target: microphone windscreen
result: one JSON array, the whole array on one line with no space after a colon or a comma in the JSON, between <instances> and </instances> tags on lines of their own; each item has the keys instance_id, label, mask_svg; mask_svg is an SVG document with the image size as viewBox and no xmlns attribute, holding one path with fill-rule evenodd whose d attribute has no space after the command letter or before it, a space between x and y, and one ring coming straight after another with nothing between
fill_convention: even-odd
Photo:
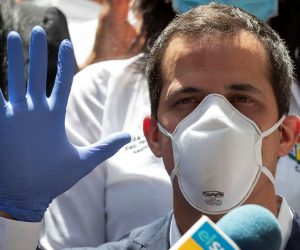
<instances>
[{"instance_id":1,"label":"microphone windscreen","mask_svg":"<svg viewBox=\"0 0 300 250\"><path fill-rule=\"evenodd\" d=\"M243 250L279 250L281 245L282 238L281 237L281 232L279 223L277 222L277 218L267 209L257 205L244 205L234 209L224 216L218 221L217 226L227 235Z\"/></svg>"}]
</instances>

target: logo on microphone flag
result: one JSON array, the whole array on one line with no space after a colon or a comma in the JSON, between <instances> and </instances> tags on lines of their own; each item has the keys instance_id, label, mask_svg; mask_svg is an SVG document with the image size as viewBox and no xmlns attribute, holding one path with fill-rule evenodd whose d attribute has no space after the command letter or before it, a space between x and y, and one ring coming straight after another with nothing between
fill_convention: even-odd
<instances>
[{"instance_id":1,"label":"logo on microphone flag","mask_svg":"<svg viewBox=\"0 0 300 250\"><path fill-rule=\"evenodd\" d=\"M202 216L180 239L170 250L237 250L240 248L224 233L206 216Z\"/></svg>"}]
</instances>

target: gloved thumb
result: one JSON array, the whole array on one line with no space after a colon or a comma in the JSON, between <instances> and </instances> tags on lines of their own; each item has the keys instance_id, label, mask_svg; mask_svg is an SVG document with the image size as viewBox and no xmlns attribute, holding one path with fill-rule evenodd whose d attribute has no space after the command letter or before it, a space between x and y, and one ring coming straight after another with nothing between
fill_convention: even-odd
<instances>
[{"instance_id":1,"label":"gloved thumb","mask_svg":"<svg viewBox=\"0 0 300 250\"><path fill-rule=\"evenodd\" d=\"M85 164L84 165L85 171L89 171L86 174L91 171L98 165L115 154L120 149L125 145L131 141L131 137L128 133L124 132L119 132L110 135L98 142L88 146L79 148L79 153L81 161Z\"/></svg>"}]
</instances>

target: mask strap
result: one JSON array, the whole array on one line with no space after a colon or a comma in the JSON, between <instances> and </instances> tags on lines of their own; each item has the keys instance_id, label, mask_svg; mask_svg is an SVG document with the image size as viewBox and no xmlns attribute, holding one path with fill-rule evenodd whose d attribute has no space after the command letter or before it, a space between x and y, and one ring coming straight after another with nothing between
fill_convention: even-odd
<instances>
[{"instance_id":1,"label":"mask strap","mask_svg":"<svg viewBox=\"0 0 300 250\"><path fill-rule=\"evenodd\" d=\"M274 124L271 128L263 132L262 131L261 138L262 138L266 137L271 134L281 125L283 121L286 117L286 115L283 115L279 120L279 121ZM275 179L273 175L270 171L269 169L262 165L261 170L267 177L272 183L274 186L275 180Z\"/></svg>"},{"instance_id":2,"label":"mask strap","mask_svg":"<svg viewBox=\"0 0 300 250\"><path fill-rule=\"evenodd\" d=\"M157 121L157 125L159 130L160 130L160 132L164 134L164 135L172 138L172 134L171 134L164 128L163 128L161 124Z\"/></svg>"},{"instance_id":3,"label":"mask strap","mask_svg":"<svg viewBox=\"0 0 300 250\"><path fill-rule=\"evenodd\" d=\"M158 130L159 128L160 132L164 134L164 135L169 137L172 138L172 134L170 133L164 128L162 126L159 122L157 122ZM172 183L174 179L174 178L178 173L178 168L176 164L170 175L170 179Z\"/></svg>"},{"instance_id":4,"label":"mask strap","mask_svg":"<svg viewBox=\"0 0 300 250\"><path fill-rule=\"evenodd\" d=\"M177 176L178 170L179 169L175 166L170 175L170 179L173 184L174 177Z\"/></svg>"},{"instance_id":5,"label":"mask strap","mask_svg":"<svg viewBox=\"0 0 300 250\"><path fill-rule=\"evenodd\" d=\"M267 136L271 134L281 125L283 121L286 117L286 115L283 115L272 127L265 131L261 133L261 138L267 137Z\"/></svg>"},{"instance_id":6,"label":"mask strap","mask_svg":"<svg viewBox=\"0 0 300 250\"><path fill-rule=\"evenodd\" d=\"M272 183L274 186L275 180L273 174L271 173L269 169L263 166L261 169L261 170L267 177Z\"/></svg>"}]
</instances>

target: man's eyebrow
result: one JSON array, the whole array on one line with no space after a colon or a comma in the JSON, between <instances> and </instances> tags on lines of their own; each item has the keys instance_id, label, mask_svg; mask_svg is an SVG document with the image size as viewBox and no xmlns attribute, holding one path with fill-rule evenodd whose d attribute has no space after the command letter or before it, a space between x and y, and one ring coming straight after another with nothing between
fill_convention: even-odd
<instances>
[{"instance_id":1,"label":"man's eyebrow","mask_svg":"<svg viewBox=\"0 0 300 250\"><path fill-rule=\"evenodd\" d=\"M170 98L175 97L182 94L200 93L204 93L205 92L201 89L192 87L183 87L179 88L167 94L167 98Z\"/></svg>"},{"instance_id":2,"label":"man's eyebrow","mask_svg":"<svg viewBox=\"0 0 300 250\"><path fill-rule=\"evenodd\" d=\"M195 94L206 95L210 93L211 92L204 90L206 89L191 87L181 87L175 90L168 93L167 94L166 99L170 99L175 98L181 95L188 94ZM251 92L257 94L263 95L263 94L259 89L252 85L248 83L235 83L231 84L225 85L225 89L228 90L239 92Z\"/></svg>"},{"instance_id":3,"label":"man's eyebrow","mask_svg":"<svg viewBox=\"0 0 300 250\"><path fill-rule=\"evenodd\" d=\"M259 89L258 89L252 85L248 83L234 83L236 84L231 84L226 86L225 88L230 90L237 91L246 91L256 93L260 93Z\"/></svg>"}]
</instances>

